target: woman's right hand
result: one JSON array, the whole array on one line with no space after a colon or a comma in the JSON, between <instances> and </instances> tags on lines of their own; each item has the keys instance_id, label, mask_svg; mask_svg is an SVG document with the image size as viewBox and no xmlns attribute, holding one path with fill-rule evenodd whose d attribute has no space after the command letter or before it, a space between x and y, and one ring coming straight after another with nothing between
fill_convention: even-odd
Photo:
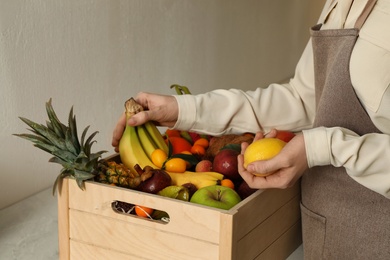
<instances>
[{"instance_id":1,"label":"woman's right hand","mask_svg":"<svg viewBox=\"0 0 390 260\"><path fill-rule=\"evenodd\" d=\"M249 144L247 143L242 143L241 148L242 148L241 153L238 157L238 169L240 174L249 187L255 189L280 188L285 188L293 186L298 179L303 175L304 171L308 168L306 152L303 134L298 132L295 137L291 139L281 151L281 152L271 159L262 161L256 161L248 165L248 170L243 166L244 160L244 153ZM274 129L265 136L261 133L256 134L255 140L263 138L276 137L277 131ZM273 172L273 174L263 177L258 177L253 174L257 172Z\"/></svg>"},{"instance_id":2,"label":"woman's right hand","mask_svg":"<svg viewBox=\"0 0 390 260\"><path fill-rule=\"evenodd\" d=\"M134 126L141 125L148 121L154 121L156 125L171 127L174 126L178 118L178 104L175 97L171 95L163 95L141 92L134 98L138 103L144 107L144 111L138 113L133 116L126 122L126 118L125 113L121 115L114 129L113 133L112 142L112 146L115 147L115 151L118 152L119 142L121 138L125 128L127 124Z\"/></svg>"}]
</instances>

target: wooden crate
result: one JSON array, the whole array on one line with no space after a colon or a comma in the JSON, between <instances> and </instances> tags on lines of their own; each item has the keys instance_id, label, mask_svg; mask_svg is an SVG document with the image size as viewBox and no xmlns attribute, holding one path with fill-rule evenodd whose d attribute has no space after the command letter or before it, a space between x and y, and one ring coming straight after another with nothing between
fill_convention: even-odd
<instances>
[{"instance_id":1,"label":"wooden crate","mask_svg":"<svg viewBox=\"0 0 390 260\"><path fill-rule=\"evenodd\" d=\"M58 197L59 253L61 260L68 259L160 259L178 260L189 259L219 259L223 260L232 259L242 260L249 259L286 259L301 243L301 232L299 203L300 199L300 186L298 182L294 187L284 190L273 189L262 191L258 191L229 210L221 210L192 203L93 182L86 182L84 191L80 190L73 179L65 179ZM154 221L127 214L119 213L112 208L112 201L120 201L162 210L167 212L170 217L169 223Z\"/></svg>"}]
</instances>

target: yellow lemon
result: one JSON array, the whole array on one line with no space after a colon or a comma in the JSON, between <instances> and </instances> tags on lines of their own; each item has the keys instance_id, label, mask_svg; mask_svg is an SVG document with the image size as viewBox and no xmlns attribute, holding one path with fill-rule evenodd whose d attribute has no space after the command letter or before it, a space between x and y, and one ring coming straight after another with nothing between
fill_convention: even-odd
<instances>
[{"instance_id":1,"label":"yellow lemon","mask_svg":"<svg viewBox=\"0 0 390 260\"><path fill-rule=\"evenodd\" d=\"M247 148L244 153L244 166L245 168L251 163L255 161L262 160L267 160L272 158L278 154L286 144L286 142L276 138L262 138L264 139L257 140L251 143ZM261 176L266 176L272 173L257 173L254 175Z\"/></svg>"}]
</instances>

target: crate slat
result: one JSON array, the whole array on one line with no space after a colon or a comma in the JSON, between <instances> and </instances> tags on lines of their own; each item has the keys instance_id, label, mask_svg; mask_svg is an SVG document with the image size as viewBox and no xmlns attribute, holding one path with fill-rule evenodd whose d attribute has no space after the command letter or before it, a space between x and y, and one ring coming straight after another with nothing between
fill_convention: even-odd
<instances>
[{"instance_id":1,"label":"crate slat","mask_svg":"<svg viewBox=\"0 0 390 260\"><path fill-rule=\"evenodd\" d=\"M208 241L212 243L219 243L219 235L220 217L221 211L215 210L210 210L210 208L187 202L182 202L177 200L121 188L90 182L86 182L84 191L80 190L75 182L71 181L69 187L69 208L101 215L147 227L163 231L180 234L193 237L197 239ZM126 202L131 204L140 205L165 211L170 215L170 221L168 224L164 224L123 214L119 214L112 209L111 203L116 200Z\"/></svg>"},{"instance_id":2,"label":"crate slat","mask_svg":"<svg viewBox=\"0 0 390 260\"><path fill-rule=\"evenodd\" d=\"M147 256L148 259L169 259L173 260L190 259L218 259L218 253L219 245L185 236L130 223L129 221L124 221L71 209L70 212L70 237L71 241L78 241L104 248L108 248L112 250L129 254L142 258Z\"/></svg>"}]
</instances>

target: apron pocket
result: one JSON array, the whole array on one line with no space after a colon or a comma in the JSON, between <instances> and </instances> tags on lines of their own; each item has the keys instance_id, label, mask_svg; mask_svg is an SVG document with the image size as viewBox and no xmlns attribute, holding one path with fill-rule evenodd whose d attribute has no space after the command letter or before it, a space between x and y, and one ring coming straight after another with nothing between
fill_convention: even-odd
<instances>
[{"instance_id":1,"label":"apron pocket","mask_svg":"<svg viewBox=\"0 0 390 260\"><path fill-rule=\"evenodd\" d=\"M301 207L302 228L303 244L304 255L305 259L322 259L325 240L326 224L326 218L322 216L315 213L307 208L301 203L300 207Z\"/></svg>"}]
</instances>

